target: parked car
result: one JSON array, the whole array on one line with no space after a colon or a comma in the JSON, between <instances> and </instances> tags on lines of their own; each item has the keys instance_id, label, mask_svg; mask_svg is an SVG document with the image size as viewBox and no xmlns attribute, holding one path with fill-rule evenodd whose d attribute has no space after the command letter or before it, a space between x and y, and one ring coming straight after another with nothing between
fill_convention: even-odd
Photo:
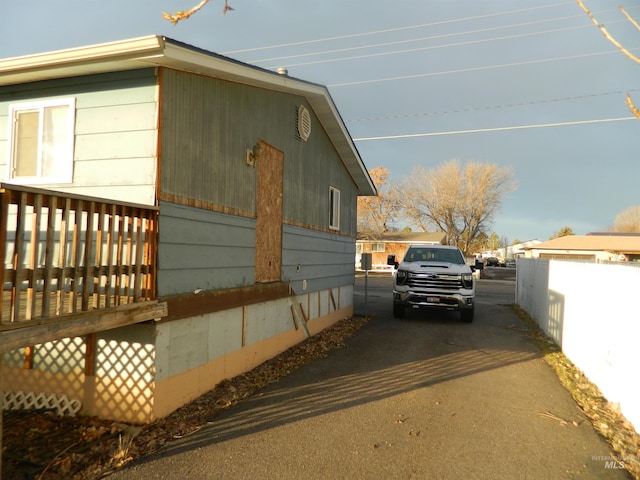
<instances>
[{"instance_id":1,"label":"parked car","mask_svg":"<svg viewBox=\"0 0 640 480\"><path fill-rule=\"evenodd\" d=\"M499 266L500 264L499 259L496 257L488 257L486 260L486 266Z\"/></svg>"},{"instance_id":2,"label":"parked car","mask_svg":"<svg viewBox=\"0 0 640 480\"><path fill-rule=\"evenodd\" d=\"M505 266L508 268L516 268L516 260L514 259L507 259L505 262Z\"/></svg>"}]
</instances>

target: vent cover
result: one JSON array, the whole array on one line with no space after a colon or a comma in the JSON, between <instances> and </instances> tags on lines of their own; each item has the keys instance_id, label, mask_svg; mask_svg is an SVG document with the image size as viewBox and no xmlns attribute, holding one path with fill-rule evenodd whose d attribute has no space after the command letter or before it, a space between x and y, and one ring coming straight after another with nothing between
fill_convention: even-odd
<instances>
[{"instance_id":1,"label":"vent cover","mask_svg":"<svg viewBox=\"0 0 640 480\"><path fill-rule=\"evenodd\" d=\"M310 135L311 131L311 119L309 111L302 104L298 109L298 123L297 127L299 136L303 141L307 141Z\"/></svg>"}]
</instances>

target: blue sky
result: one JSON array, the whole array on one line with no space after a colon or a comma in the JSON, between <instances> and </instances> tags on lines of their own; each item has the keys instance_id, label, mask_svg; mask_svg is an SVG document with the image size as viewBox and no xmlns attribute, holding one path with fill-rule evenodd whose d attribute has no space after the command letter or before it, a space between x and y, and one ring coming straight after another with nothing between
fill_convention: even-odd
<instances>
[{"instance_id":1,"label":"blue sky","mask_svg":"<svg viewBox=\"0 0 640 480\"><path fill-rule=\"evenodd\" d=\"M233 10L222 16L224 0L213 0L190 19L174 26L162 18L162 11L186 10L198 2L181 0L13 0L4 7L8 20L0 31L0 57L6 58L154 34L159 34L266 68L287 67L291 76L327 85L368 169L381 165L389 169L393 179L401 179L417 164L427 169L452 159L493 163L513 168L520 188L504 199L502 211L495 217L492 230L509 240L546 239L566 225L579 234L606 229L620 211L640 203L640 120L634 119L624 101L628 91L640 107L640 64L629 59L611 44L574 1L466 0L321 0L228 0ZM609 0L583 0L599 22L633 54L640 57L640 33ZM640 23L640 3L624 0L620 4Z\"/></svg>"}]
</instances>

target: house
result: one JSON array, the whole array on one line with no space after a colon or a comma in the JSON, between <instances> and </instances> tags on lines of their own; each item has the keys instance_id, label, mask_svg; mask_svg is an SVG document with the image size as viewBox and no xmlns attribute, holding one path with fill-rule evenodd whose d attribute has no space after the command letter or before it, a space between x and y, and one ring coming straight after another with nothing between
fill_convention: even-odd
<instances>
[{"instance_id":1,"label":"house","mask_svg":"<svg viewBox=\"0 0 640 480\"><path fill-rule=\"evenodd\" d=\"M640 235L635 234L623 235L616 234L614 235L573 235L560 237L525 248L525 257L530 258L563 259L601 262L608 261L640 261Z\"/></svg>"},{"instance_id":2,"label":"house","mask_svg":"<svg viewBox=\"0 0 640 480\"><path fill-rule=\"evenodd\" d=\"M385 270L389 269L387 262L388 255L395 255L398 260L403 258L410 245L419 244L444 244L446 235L442 232L388 232L377 235L375 239L371 238L358 237L356 240L356 255L355 260L357 268L360 268L361 257L362 253L372 253L372 266L373 270Z\"/></svg>"},{"instance_id":3,"label":"house","mask_svg":"<svg viewBox=\"0 0 640 480\"><path fill-rule=\"evenodd\" d=\"M144 237L155 241L152 248L138 246L136 254L153 256L145 271L152 274L147 296L166 302L168 315L94 334L39 343L3 353L5 391L43 392L81 402L83 413L142 424L166 415L210 389L224 379L243 373L339 320L352 316L357 196L376 195L376 189L326 87L255 67L161 36L149 37L0 60L0 183L20 190L16 198L47 198L49 210L62 196L93 204L91 197L128 203L123 208L136 212L147 205L157 221ZM21 238L15 226L20 205L11 204L0 239ZM33 255L30 273L36 285L33 291L55 288L55 282L38 288L37 275L56 268L38 268L39 255ZM78 238L88 256L98 243L89 226ZM59 218L50 224L46 242L62 237ZM1 278L10 279L11 252L5 249ZM79 222L98 215L96 208L76 215ZM34 246L45 241L43 234L24 237ZM45 209L34 204L32 216ZM7 323L3 307L0 329ZM107 266L90 267L101 273Z\"/></svg>"},{"instance_id":4,"label":"house","mask_svg":"<svg viewBox=\"0 0 640 480\"><path fill-rule=\"evenodd\" d=\"M491 252L486 256L496 256L502 260L515 259L516 257L523 256L526 248L532 247L542 242L537 240L538 239L534 239L523 242L516 243L511 245L499 248L493 252Z\"/></svg>"}]
</instances>

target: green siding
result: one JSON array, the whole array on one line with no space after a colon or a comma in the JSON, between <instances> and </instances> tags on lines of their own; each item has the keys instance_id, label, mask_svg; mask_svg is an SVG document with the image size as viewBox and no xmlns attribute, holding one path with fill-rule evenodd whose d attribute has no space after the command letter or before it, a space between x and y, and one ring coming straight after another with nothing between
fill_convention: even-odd
<instances>
[{"instance_id":1,"label":"green siding","mask_svg":"<svg viewBox=\"0 0 640 480\"><path fill-rule=\"evenodd\" d=\"M67 192L148 204L155 204L157 125L157 82L155 68L61 79L0 87L0 181L7 179L8 151L8 110L10 104L15 103L72 97L76 100L74 160L72 184L40 184L36 186Z\"/></svg>"},{"instance_id":2,"label":"green siding","mask_svg":"<svg viewBox=\"0 0 640 480\"><path fill-rule=\"evenodd\" d=\"M355 186L330 141L304 98L173 70L163 70L161 92L162 97L161 128L162 162L160 187L162 192L255 214L256 169L245 164L246 152L260 139L284 152L284 193L283 204L284 222L326 229L329 223L329 185L341 190L341 233L355 236ZM306 106L312 117L311 135L307 142L300 140L296 134L297 109L301 104Z\"/></svg>"},{"instance_id":3,"label":"green siding","mask_svg":"<svg viewBox=\"0 0 640 480\"><path fill-rule=\"evenodd\" d=\"M253 285L255 268L255 223L254 219L165 202L160 202L158 293L160 297L190 293L199 289L215 290ZM339 286L353 284L354 272L355 245L353 237L286 225L283 228L283 254L281 280L290 283L296 293L320 291Z\"/></svg>"}]
</instances>

